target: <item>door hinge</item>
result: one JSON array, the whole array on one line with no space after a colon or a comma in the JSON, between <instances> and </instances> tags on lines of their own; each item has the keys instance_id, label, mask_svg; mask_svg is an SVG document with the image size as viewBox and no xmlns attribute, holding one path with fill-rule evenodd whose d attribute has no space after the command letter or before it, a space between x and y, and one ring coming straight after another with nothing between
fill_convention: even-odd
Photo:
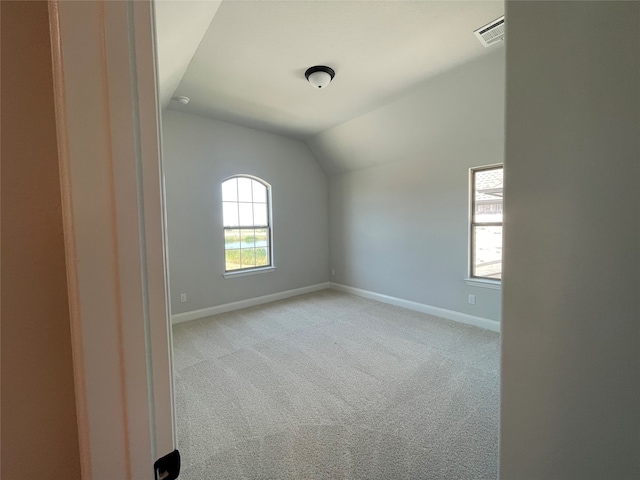
<instances>
[{"instance_id":1,"label":"door hinge","mask_svg":"<svg viewBox=\"0 0 640 480\"><path fill-rule=\"evenodd\" d=\"M178 478L180 471L181 461L179 452L177 449L172 452L158 459L154 464L154 468L155 480L174 480Z\"/></svg>"}]
</instances>

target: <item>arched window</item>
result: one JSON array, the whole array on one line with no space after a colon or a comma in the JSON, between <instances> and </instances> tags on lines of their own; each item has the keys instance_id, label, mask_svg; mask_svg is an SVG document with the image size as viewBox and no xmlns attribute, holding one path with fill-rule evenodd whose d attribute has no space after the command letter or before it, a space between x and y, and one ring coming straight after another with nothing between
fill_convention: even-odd
<instances>
[{"instance_id":1,"label":"arched window","mask_svg":"<svg viewBox=\"0 0 640 480\"><path fill-rule=\"evenodd\" d=\"M225 243L225 272L233 272L243 270L260 269L272 266L271 233L270 185L260 179L248 176L239 175L229 178L222 183L223 220Z\"/></svg>"}]
</instances>

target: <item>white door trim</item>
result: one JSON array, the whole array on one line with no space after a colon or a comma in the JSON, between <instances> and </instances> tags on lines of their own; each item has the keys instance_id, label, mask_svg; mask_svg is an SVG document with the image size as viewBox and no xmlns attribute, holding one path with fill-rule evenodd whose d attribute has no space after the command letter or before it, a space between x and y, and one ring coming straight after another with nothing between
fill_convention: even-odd
<instances>
[{"instance_id":1,"label":"white door trim","mask_svg":"<svg viewBox=\"0 0 640 480\"><path fill-rule=\"evenodd\" d=\"M50 13L63 211L70 303L74 369L81 461L83 478L110 478L133 479L153 478L152 465L154 460L175 448L171 376L170 333L168 318L163 202L164 198L159 145L159 119L155 77L155 58L152 2L148 0L73 2L55 0L50 3Z\"/></svg>"}]
</instances>

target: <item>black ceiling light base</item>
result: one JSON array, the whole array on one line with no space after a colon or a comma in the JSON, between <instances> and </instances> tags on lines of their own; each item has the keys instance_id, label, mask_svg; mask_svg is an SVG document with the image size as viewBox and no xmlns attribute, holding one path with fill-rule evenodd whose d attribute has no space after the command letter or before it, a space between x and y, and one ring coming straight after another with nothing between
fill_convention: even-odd
<instances>
[{"instance_id":1,"label":"black ceiling light base","mask_svg":"<svg viewBox=\"0 0 640 480\"><path fill-rule=\"evenodd\" d=\"M305 76L308 81L310 75L313 73L320 71L328 73L331 77L332 80L335 76L335 72L332 68L325 66L315 66L308 68L305 73Z\"/></svg>"},{"instance_id":2,"label":"black ceiling light base","mask_svg":"<svg viewBox=\"0 0 640 480\"><path fill-rule=\"evenodd\" d=\"M305 78L317 88L322 88L322 86L316 85L310 80L310 76L318 72L322 72L328 74L330 77L330 79L325 86L332 81L335 76L335 72L332 68L325 66L317 65L319 66L314 66L307 69L305 73Z\"/></svg>"}]
</instances>

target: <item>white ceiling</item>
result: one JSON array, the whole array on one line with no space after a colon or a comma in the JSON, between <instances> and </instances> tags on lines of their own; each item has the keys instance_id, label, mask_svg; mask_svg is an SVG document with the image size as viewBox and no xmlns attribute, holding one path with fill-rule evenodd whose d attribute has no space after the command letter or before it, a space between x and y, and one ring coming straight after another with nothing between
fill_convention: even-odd
<instances>
[{"instance_id":1,"label":"white ceiling","mask_svg":"<svg viewBox=\"0 0 640 480\"><path fill-rule=\"evenodd\" d=\"M295 137L308 137L363 114L397 97L401 92L438 73L488 52L473 35L473 30L504 14L504 1L318 1L306 0L280 1L173 1L161 0L156 4L160 89L163 106L245 125ZM314 89L304 79L306 68L318 64L329 65L337 71L331 86L321 90ZM169 100L175 94L192 98L187 106Z\"/></svg>"},{"instance_id":2,"label":"white ceiling","mask_svg":"<svg viewBox=\"0 0 640 480\"><path fill-rule=\"evenodd\" d=\"M220 5L221 0L198 1L188 0L155 0L156 39L157 45L159 94L162 108L168 107L170 101L212 20Z\"/></svg>"}]
</instances>

